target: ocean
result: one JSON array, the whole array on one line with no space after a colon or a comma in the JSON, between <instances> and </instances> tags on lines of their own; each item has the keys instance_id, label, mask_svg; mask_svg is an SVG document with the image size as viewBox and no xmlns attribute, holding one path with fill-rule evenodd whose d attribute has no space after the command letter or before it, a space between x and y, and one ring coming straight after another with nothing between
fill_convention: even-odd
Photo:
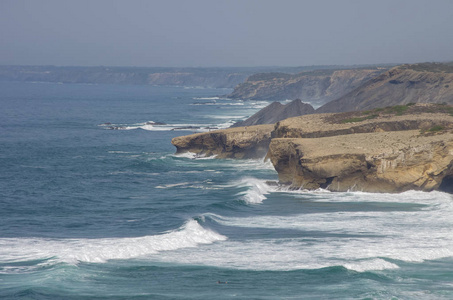
<instances>
[{"instance_id":1,"label":"ocean","mask_svg":"<svg viewBox=\"0 0 453 300\"><path fill-rule=\"evenodd\" d=\"M277 174L270 163L262 160L238 160L198 157L192 154L175 155L175 149L170 142L173 137L227 127L266 106L269 102L229 100L221 97L232 90L174 87L0 82L0 299L453 299L453 196L445 193L411 191L399 194L377 194L358 192L333 193L325 190L307 191L291 191L265 183L277 179Z\"/></svg>"}]
</instances>

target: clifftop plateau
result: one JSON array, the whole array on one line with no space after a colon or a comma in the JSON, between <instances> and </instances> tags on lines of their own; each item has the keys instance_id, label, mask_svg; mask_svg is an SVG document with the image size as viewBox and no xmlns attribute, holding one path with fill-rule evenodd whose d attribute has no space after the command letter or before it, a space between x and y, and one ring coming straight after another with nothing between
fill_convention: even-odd
<instances>
[{"instance_id":1,"label":"clifftop plateau","mask_svg":"<svg viewBox=\"0 0 453 300\"><path fill-rule=\"evenodd\" d=\"M453 107L447 105L425 104L413 104L369 111L328 114L315 114L286 119L275 124L233 128L222 130L179 137L172 140L179 153L189 151L199 154L216 155L220 157L243 158L262 157L267 150L267 158L271 160L278 173L280 183L296 189L303 188L309 189L326 188L333 191L356 190L374 192L400 192L411 189L424 191L439 190L453 193Z\"/></svg>"}]
</instances>

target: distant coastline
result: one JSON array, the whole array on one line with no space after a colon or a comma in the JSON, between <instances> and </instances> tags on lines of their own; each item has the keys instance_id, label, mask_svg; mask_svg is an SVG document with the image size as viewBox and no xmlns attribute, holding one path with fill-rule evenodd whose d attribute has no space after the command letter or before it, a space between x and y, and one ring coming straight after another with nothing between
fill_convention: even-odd
<instances>
[{"instance_id":1,"label":"distant coastline","mask_svg":"<svg viewBox=\"0 0 453 300\"><path fill-rule=\"evenodd\" d=\"M265 67L217 67L195 68L159 67L124 67L92 66L88 67L80 66L30 66L8 65L0 65L0 80L5 81L53 82L58 83L118 84L141 85L174 86L202 87L207 88L233 88L242 83L251 75L263 73L275 73L294 74L316 70L347 69L353 69L362 67L360 66L317 66L283 67L273 66Z\"/></svg>"}]
</instances>

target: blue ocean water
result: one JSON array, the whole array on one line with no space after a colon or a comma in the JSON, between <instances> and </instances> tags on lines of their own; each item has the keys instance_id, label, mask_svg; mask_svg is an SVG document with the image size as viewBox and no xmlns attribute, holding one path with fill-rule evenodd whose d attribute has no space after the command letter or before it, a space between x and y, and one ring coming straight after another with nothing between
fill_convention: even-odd
<instances>
[{"instance_id":1,"label":"blue ocean water","mask_svg":"<svg viewBox=\"0 0 453 300\"><path fill-rule=\"evenodd\" d=\"M333 193L326 191L289 191L266 185L266 180L277 180L277 175L270 164L259 160L221 160L209 157L197 158L192 154L176 155L170 142L173 137L225 127L267 105L265 101L235 101L221 98L230 90L167 87L0 82L0 299L449 299L453 298L453 195L437 192L425 193L412 191L400 194L374 194L357 192Z\"/></svg>"}]
</instances>

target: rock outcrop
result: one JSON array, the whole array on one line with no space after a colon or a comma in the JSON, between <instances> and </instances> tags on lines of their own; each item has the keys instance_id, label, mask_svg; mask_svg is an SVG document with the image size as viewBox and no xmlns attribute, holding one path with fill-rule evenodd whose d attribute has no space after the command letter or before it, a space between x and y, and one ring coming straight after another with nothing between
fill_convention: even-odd
<instances>
[{"instance_id":1,"label":"rock outcrop","mask_svg":"<svg viewBox=\"0 0 453 300\"><path fill-rule=\"evenodd\" d=\"M372 79L343 96L324 105L317 109L317 113L341 112L367 110L382 107L398 105L404 105L410 103L442 103L453 104L453 66L445 64L433 63L405 65L396 67Z\"/></svg>"},{"instance_id":2,"label":"rock outcrop","mask_svg":"<svg viewBox=\"0 0 453 300\"><path fill-rule=\"evenodd\" d=\"M313 107L310 104L304 103L299 99L296 99L285 105L284 105L279 102L274 102L259 111L246 120L235 123L232 127L237 127L258 125L267 124L273 124L279 121L289 118L309 114L313 114L315 111Z\"/></svg>"},{"instance_id":3,"label":"rock outcrop","mask_svg":"<svg viewBox=\"0 0 453 300\"><path fill-rule=\"evenodd\" d=\"M400 192L408 190L441 190L453 193L453 107L440 105L411 105L402 114L399 109L395 114L381 111L371 119L367 113L320 114L288 119L278 123L273 131L268 156L278 173L280 183L296 188L314 189L325 188L334 191L354 190L372 192ZM423 113L430 110L434 111L431 113Z\"/></svg>"},{"instance_id":4,"label":"rock outcrop","mask_svg":"<svg viewBox=\"0 0 453 300\"><path fill-rule=\"evenodd\" d=\"M328 70L320 70L296 74L274 73L263 73L250 76L245 82L238 85L228 97L235 99L281 100L290 99L302 99L303 101L321 105L327 102L338 98L385 71L385 69L379 68L370 68L368 69Z\"/></svg>"},{"instance_id":5,"label":"rock outcrop","mask_svg":"<svg viewBox=\"0 0 453 300\"><path fill-rule=\"evenodd\" d=\"M174 138L172 142L177 148L177 153L192 152L201 155L215 155L219 158L254 158L266 156L273 164L278 173L280 183L295 189L313 189L324 188L334 191L400 192L408 190L418 190L427 191L438 190L453 193L453 107L446 105L424 104L415 104L368 111L330 114L315 114L286 119L273 125L259 125L226 129Z\"/></svg>"},{"instance_id":6,"label":"rock outcrop","mask_svg":"<svg viewBox=\"0 0 453 300\"><path fill-rule=\"evenodd\" d=\"M351 190L373 192L400 192L408 190L419 190L428 191L440 189L453 193L453 186L448 186L447 181L453 179L453 132L433 135L421 135L418 130L388 132L366 133L318 138L280 139L273 139L270 145L269 155L279 175L280 182L295 188L315 189L324 188L334 191L346 191ZM441 187L445 179L445 187Z\"/></svg>"},{"instance_id":7,"label":"rock outcrop","mask_svg":"<svg viewBox=\"0 0 453 300\"><path fill-rule=\"evenodd\" d=\"M227 129L204 133L199 133L186 136L177 137L172 139L172 143L177 149L177 153L191 152L201 156L211 156L215 155L218 158L261 158L265 156L268 150L272 130L275 125L271 124L269 125L261 125L246 127L231 128Z\"/></svg>"}]
</instances>

